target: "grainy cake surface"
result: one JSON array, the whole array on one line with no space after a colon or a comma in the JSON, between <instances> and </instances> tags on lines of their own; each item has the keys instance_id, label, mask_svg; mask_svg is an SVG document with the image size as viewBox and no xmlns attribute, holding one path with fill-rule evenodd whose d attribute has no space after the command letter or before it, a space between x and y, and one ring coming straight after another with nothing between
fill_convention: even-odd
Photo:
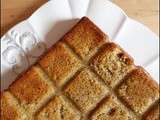
<instances>
[{"instance_id":1,"label":"grainy cake surface","mask_svg":"<svg viewBox=\"0 0 160 120\"><path fill-rule=\"evenodd\" d=\"M24 110L22 110L18 104L18 103L15 99L9 92L5 91L6 92L2 93L1 98L1 120L26 120L24 119L28 116L26 114L25 116Z\"/></svg>"},{"instance_id":2,"label":"grainy cake surface","mask_svg":"<svg viewBox=\"0 0 160 120\"><path fill-rule=\"evenodd\" d=\"M153 81L152 80L150 76L142 69L144 68L139 67L138 68L130 73L125 80L119 87L118 90L118 94L137 114L141 114L147 110L147 108L159 98L159 95L158 84L157 84Z\"/></svg>"},{"instance_id":3,"label":"grainy cake surface","mask_svg":"<svg viewBox=\"0 0 160 120\"><path fill-rule=\"evenodd\" d=\"M64 39L75 51L82 59L85 59L86 57L91 55L94 50L99 46L105 43L105 41L108 41L108 39L106 35L89 20L90 19L83 17L80 21L69 33L65 35Z\"/></svg>"},{"instance_id":4,"label":"grainy cake surface","mask_svg":"<svg viewBox=\"0 0 160 120\"><path fill-rule=\"evenodd\" d=\"M23 74L21 78L15 81L9 88L13 95L17 97L17 98L23 106L27 108L25 109L28 109L28 111L32 112L36 109L39 102L44 100L45 98L50 96L54 91L54 90L51 85L47 83L46 78L42 75L41 74L38 67L36 66L34 66L28 71L24 74Z\"/></svg>"},{"instance_id":5,"label":"grainy cake surface","mask_svg":"<svg viewBox=\"0 0 160 120\"><path fill-rule=\"evenodd\" d=\"M44 69L54 82L55 82L56 86L59 86L63 84L67 78L69 76L80 67L80 61L73 56L75 55L71 54L71 52L63 45L65 44L59 43L57 44L56 44L51 48L50 52L48 52L44 57L43 55L43 59L40 60L39 63L43 69Z\"/></svg>"},{"instance_id":6,"label":"grainy cake surface","mask_svg":"<svg viewBox=\"0 0 160 120\"><path fill-rule=\"evenodd\" d=\"M132 58L116 44L109 41L107 36L93 23L87 18L83 17L67 34L63 36L59 42L52 46L52 48L39 59L36 64L15 80L6 91L2 92L1 99L1 120L159 120L159 111L157 106L159 98L159 87L144 69L135 66Z\"/></svg>"},{"instance_id":7,"label":"grainy cake surface","mask_svg":"<svg viewBox=\"0 0 160 120\"><path fill-rule=\"evenodd\" d=\"M112 87L116 85L124 76L134 68L132 57L131 59L120 47L113 43L106 43L108 44L104 45L102 49L100 49L98 53L92 58L90 62L90 66L101 76L106 84Z\"/></svg>"},{"instance_id":8,"label":"grainy cake surface","mask_svg":"<svg viewBox=\"0 0 160 120\"><path fill-rule=\"evenodd\" d=\"M119 104L119 101L114 97L116 96L110 95L102 101L104 103L100 103L102 104L97 108L96 112L95 110L91 117L91 120L135 120L133 116L125 109L123 105L122 106L120 102Z\"/></svg>"},{"instance_id":9,"label":"grainy cake surface","mask_svg":"<svg viewBox=\"0 0 160 120\"><path fill-rule=\"evenodd\" d=\"M61 96L57 96L53 98L46 107L44 107L42 111L41 111L37 117L37 120L46 120L44 119L51 120L80 120L80 114L71 104L64 100L65 99Z\"/></svg>"},{"instance_id":10,"label":"grainy cake surface","mask_svg":"<svg viewBox=\"0 0 160 120\"><path fill-rule=\"evenodd\" d=\"M107 89L100 83L98 81L95 77L87 68L85 68L77 75L65 89L65 92L68 97L69 97L79 106L82 111L86 112L93 106L107 93Z\"/></svg>"}]
</instances>

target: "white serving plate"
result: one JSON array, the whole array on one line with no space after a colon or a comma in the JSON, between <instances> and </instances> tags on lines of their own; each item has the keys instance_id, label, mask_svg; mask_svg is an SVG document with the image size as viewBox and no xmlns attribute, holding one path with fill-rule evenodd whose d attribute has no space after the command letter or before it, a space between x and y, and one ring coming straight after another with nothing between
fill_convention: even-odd
<instances>
[{"instance_id":1,"label":"white serving plate","mask_svg":"<svg viewBox=\"0 0 160 120\"><path fill-rule=\"evenodd\" d=\"M148 70L148 71L157 82L159 82L159 55L158 51L159 47L159 38L145 26L128 17L120 8L111 2L107 0L52 0L45 4L37 10L34 14L30 16L27 20L23 21L9 30L1 39L1 88L2 90L6 89L11 82L15 80L16 76L25 70L35 62L39 56L56 42L60 38L83 16L87 16L107 34L109 35L110 39L119 44L135 59L135 63L142 66Z\"/></svg>"}]
</instances>

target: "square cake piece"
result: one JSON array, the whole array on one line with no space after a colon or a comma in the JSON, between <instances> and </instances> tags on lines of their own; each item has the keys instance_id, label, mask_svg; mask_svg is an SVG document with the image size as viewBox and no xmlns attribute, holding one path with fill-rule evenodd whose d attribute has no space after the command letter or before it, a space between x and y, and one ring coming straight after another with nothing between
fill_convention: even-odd
<instances>
[{"instance_id":1,"label":"square cake piece","mask_svg":"<svg viewBox=\"0 0 160 120\"><path fill-rule=\"evenodd\" d=\"M2 93L1 98L1 120L26 120L27 118L27 114L26 114L24 109L21 108L18 104L18 102L13 96L10 92L6 91Z\"/></svg>"},{"instance_id":2,"label":"square cake piece","mask_svg":"<svg viewBox=\"0 0 160 120\"><path fill-rule=\"evenodd\" d=\"M63 39L66 43L70 45L73 49L82 59L86 59L86 57L90 57L96 49L100 47L103 44L108 41L108 37L96 26L91 22L88 18L84 17L73 27L73 29L66 34Z\"/></svg>"},{"instance_id":3,"label":"square cake piece","mask_svg":"<svg viewBox=\"0 0 160 120\"><path fill-rule=\"evenodd\" d=\"M101 84L93 74L91 71L86 68L84 68L79 74L75 76L73 80L67 85L65 89L65 93L69 98L73 100L82 111L86 112L95 105L96 105L97 102L107 93L107 89Z\"/></svg>"},{"instance_id":4,"label":"square cake piece","mask_svg":"<svg viewBox=\"0 0 160 120\"><path fill-rule=\"evenodd\" d=\"M70 104L72 103L69 103L66 101L65 100L62 96L56 96L48 103L50 104L47 104L37 116L37 120L80 120L80 114L76 108L72 107L74 106Z\"/></svg>"},{"instance_id":5,"label":"square cake piece","mask_svg":"<svg viewBox=\"0 0 160 120\"><path fill-rule=\"evenodd\" d=\"M106 84L112 87L114 87L119 81L123 79L124 76L134 68L134 66L132 58L126 53L117 45L113 43L107 43L100 49L96 55L91 58L90 63L89 63L92 68L96 71L96 73L100 75Z\"/></svg>"},{"instance_id":6,"label":"square cake piece","mask_svg":"<svg viewBox=\"0 0 160 120\"><path fill-rule=\"evenodd\" d=\"M135 120L135 118L130 114L126 108L122 105L121 104L117 99L115 96L111 95L109 95L109 96L102 101L102 102L92 114L91 116L91 120Z\"/></svg>"},{"instance_id":7,"label":"square cake piece","mask_svg":"<svg viewBox=\"0 0 160 120\"><path fill-rule=\"evenodd\" d=\"M9 88L9 89L14 96L19 100L21 105L28 111L32 113L33 112L37 109L38 109L41 103L42 103L52 95L54 94L54 89L53 84L49 82L48 78L46 77L38 66L33 66L35 67L30 68L27 72L20 77L20 79L18 79L15 81L13 83Z\"/></svg>"},{"instance_id":8,"label":"square cake piece","mask_svg":"<svg viewBox=\"0 0 160 120\"><path fill-rule=\"evenodd\" d=\"M151 77L149 75L143 68L139 67L138 68L130 73L125 79L123 83L119 86L117 90L118 94L128 105L133 110L138 114L141 115L146 111L149 106L153 104L157 99L158 101L159 95L158 84L153 81Z\"/></svg>"},{"instance_id":9,"label":"square cake piece","mask_svg":"<svg viewBox=\"0 0 160 120\"><path fill-rule=\"evenodd\" d=\"M41 66L46 72L56 85L56 86L60 86L64 84L69 76L70 76L76 72L76 71L81 65L79 60L67 49L63 43L59 42L60 43L55 44L46 55L44 55L42 59L39 62L39 63Z\"/></svg>"}]
</instances>

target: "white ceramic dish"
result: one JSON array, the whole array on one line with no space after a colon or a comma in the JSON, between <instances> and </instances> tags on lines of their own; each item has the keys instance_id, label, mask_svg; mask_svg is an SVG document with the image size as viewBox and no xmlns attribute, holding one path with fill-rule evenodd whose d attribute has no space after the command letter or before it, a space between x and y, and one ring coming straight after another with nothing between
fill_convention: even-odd
<instances>
[{"instance_id":1,"label":"white ceramic dish","mask_svg":"<svg viewBox=\"0 0 160 120\"><path fill-rule=\"evenodd\" d=\"M26 20L20 23L8 31L1 39L1 86L2 90L8 87L8 86L16 77L19 74L33 64L36 60L45 50L53 45L60 38L76 23L78 19L84 16L87 16L107 34L108 34L111 40L113 40L119 44L135 59L135 63L144 67L145 67L157 82L159 81L159 59L159 55L158 51L159 47L159 39L156 35L143 25L130 18L117 6L111 2L107 0L52 0L47 3L40 8L31 16Z\"/></svg>"}]
</instances>

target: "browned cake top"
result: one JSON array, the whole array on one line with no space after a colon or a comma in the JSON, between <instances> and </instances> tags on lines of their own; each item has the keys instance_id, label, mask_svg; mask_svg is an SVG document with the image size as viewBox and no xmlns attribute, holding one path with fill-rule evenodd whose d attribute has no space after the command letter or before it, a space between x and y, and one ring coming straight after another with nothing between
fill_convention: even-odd
<instances>
[{"instance_id":1,"label":"browned cake top","mask_svg":"<svg viewBox=\"0 0 160 120\"><path fill-rule=\"evenodd\" d=\"M29 112L34 112L37 107L38 104L42 102L40 101L45 101L45 99L50 98L48 97L54 93L54 86L53 88L52 83L48 82L48 78L46 77L38 66L33 66L24 74L18 79L14 82L13 83L9 88L9 89L14 96L19 100L21 105L25 107Z\"/></svg>"},{"instance_id":2,"label":"browned cake top","mask_svg":"<svg viewBox=\"0 0 160 120\"><path fill-rule=\"evenodd\" d=\"M128 55L117 45L113 43L108 43L104 45L95 56L94 55L90 62L90 66L93 67L93 68L97 73L98 74L103 78L105 83L110 86L113 87L129 72L134 68L133 62L132 58Z\"/></svg>"},{"instance_id":3,"label":"browned cake top","mask_svg":"<svg viewBox=\"0 0 160 120\"><path fill-rule=\"evenodd\" d=\"M60 119L69 120L79 120L80 118L80 114L71 104L66 101L65 100L62 96L57 96L55 97L50 101L48 105L44 107L42 111L37 115L37 119L42 120L46 119L51 120L53 120L53 118L56 120L62 120Z\"/></svg>"},{"instance_id":4,"label":"browned cake top","mask_svg":"<svg viewBox=\"0 0 160 120\"><path fill-rule=\"evenodd\" d=\"M153 104L154 101L159 99L159 92L157 83L154 82L148 74L142 69L144 68L138 68L130 73L126 78L122 84L118 87L118 93L122 98L136 113L141 114L146 111L146 110L149 106Z\"/></svg>"},{"instance_id":5,"label":"browned cake top","mask_svg":"<svg viewBox=\"0 0 160 120\"><path fill-rule=\"evenodd\" d=\"M65 91L66 95L72 99L80 108L82 111L86 112L96 103L106 94L107 90L102 84L98 82L97 78L93 75L92 74L89 70L85 68L81 72L77 74L73 80L66 86Z\"/></svg>"},{"instance_id":6,"label":"browned cake top","mask_svg":"<svg viewBox=\"0 0 160 120\"><path fill-rule=\"evenodd\" d=\"M48 88L48 85L40 79L44 79L42 78L41 78L37 72L34 67L32 68L27 72L19 79L13 83L10 87L11 92L16 96L22 101L27 102L25 103L29 103L33 102L33 101L38 99L41 95L45 94Z\"/></svg>"},{"instance_id":7,"label":"browned cake top","mask_svg":"<svg viewBox=\"0 0 160 120\"><path fill-rule=\"evenodd\" d=\"M96 110L93 112L91 116L92 120L133 120L135 119L127 110L118 100L115 96L111 95L107 96L102 102L102 105L98 106Z\"/></svg>"},{"instance_id":8,"label":"browned cake top","mask_svg":"<svg viewBox=\"0 0 160 120\"><path fill-rule=\"evenodd\" d=\"M81 19L79 23L76 23L78 24L74 26L72 30L68 32L69 33L65 35L63 39L64 39L65 42L70 45L81 58L84 59L88 56L90 56L95 49L104 43L105 43L106 40L108 40L107 36L96 26L87 18L85 17Z\"/></svg>"},{"instance_id":9,"label":"browned cake top","mask_svg":"<svg viewBox=\"0 0 160 120\"><path fill-rule=\"evenodd\" d=\"M56 86L60 86L60 85L64 84L65 80L66 82L67 77L68 77L81 66L80 63L80 61L66 48L64 44L60 42L61 43L58 43L52 47L48 53L44 56L43 57L39 62L39 63L41 66L47 73L51 78L56 85Z\"/></svg>"},{"instance_id":10,"label":"browned cake top","mask_svg":"<svg viewBox=\"0 0 160 120\"><path fill-rule=\"evenodd\" d=\"M39 59L37 63L14 81L7 90L2 93L1 98L1 119L4 120L142 120L159 120L158 102L159 98L159 90L158 85L143 68L135 66L132 58L119 46L109 41L107 36L92 22L87 17L83 17L71 30L45 54Z\"/></svg>"}]
</instances>

